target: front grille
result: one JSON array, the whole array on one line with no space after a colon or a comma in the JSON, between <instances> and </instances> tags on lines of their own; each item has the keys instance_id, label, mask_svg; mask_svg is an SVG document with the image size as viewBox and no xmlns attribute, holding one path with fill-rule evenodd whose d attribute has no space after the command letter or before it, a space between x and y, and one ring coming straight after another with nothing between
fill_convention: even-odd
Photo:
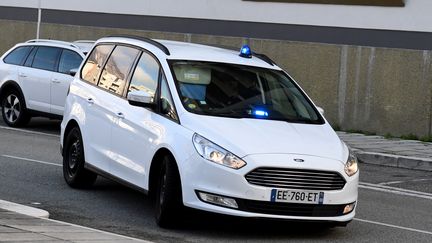
<instances>
[{"instance_id":1,"label":"front grille","mask_svg":"<svg viewBox=\"0 0 432 243\"><path fill-rule=\"evenodd\" d=\"M332 217L339 216L343 215L343 212L345 205L333 205L311 204L302 204L292 203L274 202L258 201L241 199L237 199L238 204L240 210L249 212L267 214L280 215L289 216L322 217Z\"/></svg>"},{"instance_id":2,"label":"front grille","mask_svg":"<svg viewBox=\"0 0 432 243\"><path fill-rule=\"evenodd\" d=\"M340 174L336 172L321 171L298 169L274 168L266 168L262 167L254 170L246 175L245 177L248 182L252 184L266 187L277 188L297 189L312 190L339 190L343 188L346 182Z\"/></svg>"}]
</instances>

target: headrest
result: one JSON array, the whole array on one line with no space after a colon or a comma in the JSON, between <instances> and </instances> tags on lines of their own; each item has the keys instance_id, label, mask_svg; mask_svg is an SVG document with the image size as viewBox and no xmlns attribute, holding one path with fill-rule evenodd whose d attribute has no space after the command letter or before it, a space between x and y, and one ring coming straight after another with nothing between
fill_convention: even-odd
<instances>
[{"instance_id":1,"label":"headrest","mask_svg":"<svg viewBox=\"0 0 432 243\"><path fill-rule=\"evenodd\" d=\"M210 84L211 80L211 69L207 68L200 67L196 67L189 65L178 65L174 66L174 72L178 81L183 83L194 84L206 85Z\"/></svg>"}]
</instances>

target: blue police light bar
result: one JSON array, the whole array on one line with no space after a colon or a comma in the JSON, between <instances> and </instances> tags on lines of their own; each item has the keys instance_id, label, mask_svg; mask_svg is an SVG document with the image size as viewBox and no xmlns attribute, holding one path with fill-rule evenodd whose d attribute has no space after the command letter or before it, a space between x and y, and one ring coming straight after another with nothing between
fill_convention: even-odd
<instances>
[{"instance_id":1,"label":"blue police light bar","mask_svg":"<svg viewBox=\"0 0 432 243\"><path fill-rule=\"evenodd\" d=\"M268 112L263 110L254 110L253 113L255 116L262 117L268 117Z\"/></svg>"},{"instance_id":2,"label":"blue police light bar","mask_svg":"<svg viewBox=\"0 0 432 243\"><path fill-rule=\"evenodd\" d=\"M249 46L247 45L243 45L240 50L240 54L239 56L246 58L252 58L252 52Z\"/></svg>"}]
</instances>

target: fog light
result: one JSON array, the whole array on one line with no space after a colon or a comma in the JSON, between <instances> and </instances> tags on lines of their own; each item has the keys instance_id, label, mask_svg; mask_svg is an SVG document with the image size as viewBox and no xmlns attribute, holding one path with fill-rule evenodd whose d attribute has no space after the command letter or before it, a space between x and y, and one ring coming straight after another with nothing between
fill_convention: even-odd
<instances>
[{"instance_id":1,"label":"fog light","mask_svg":"<svg viewBox=\"0 0 432 243\"><path fill-rule=\"evenodd\" d=\"M235 199L230 198L212 194L202 192L198 192L198 195L201 200L208 203L218 205L225 207L234 208L238 208L238 205Z\"/></svg>"},{"instance_id":2,"label":"fog light","mask_svg":"<svg viewBox=\"0 0 432 243\"><path fill-rule=\"evenodd\" d=\"M355 202L350 204L349 204L345 206L343 213L343 214L347 214L353 211L353 210L355 206Z\"/></svg>"}]
</instances>

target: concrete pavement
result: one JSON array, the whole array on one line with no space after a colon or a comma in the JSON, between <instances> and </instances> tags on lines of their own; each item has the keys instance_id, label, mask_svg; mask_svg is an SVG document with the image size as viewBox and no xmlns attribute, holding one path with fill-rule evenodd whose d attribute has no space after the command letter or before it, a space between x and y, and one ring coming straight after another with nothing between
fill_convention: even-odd
<instances>
[{"instance_id":1,"label":"concrete pavement","mask_svg":"<svg viewBox=\"0 0 432 243\"><path fill-rule=\"evenodd\" d=\"M351 147L358 157L361 162L381 165L404 168L428 171L432 171L432 143L423 142L414 140L405 140L393 138L391 139L387 139L381 136L369 136L356 133L336 132L345 143Z\"/></svg>"},{"instance_id":2,"label":"concrete pavement","mask_svg":"<svg viewBox=\"0 0 432 243\"><path fill-rule=\"evenodd\" d=\"M115 242L150 242L106 232L63 222L30 216L6 210L0 209L0 242L79 242L100 242L104 243Z\"/></svg>"}]
</instances>

